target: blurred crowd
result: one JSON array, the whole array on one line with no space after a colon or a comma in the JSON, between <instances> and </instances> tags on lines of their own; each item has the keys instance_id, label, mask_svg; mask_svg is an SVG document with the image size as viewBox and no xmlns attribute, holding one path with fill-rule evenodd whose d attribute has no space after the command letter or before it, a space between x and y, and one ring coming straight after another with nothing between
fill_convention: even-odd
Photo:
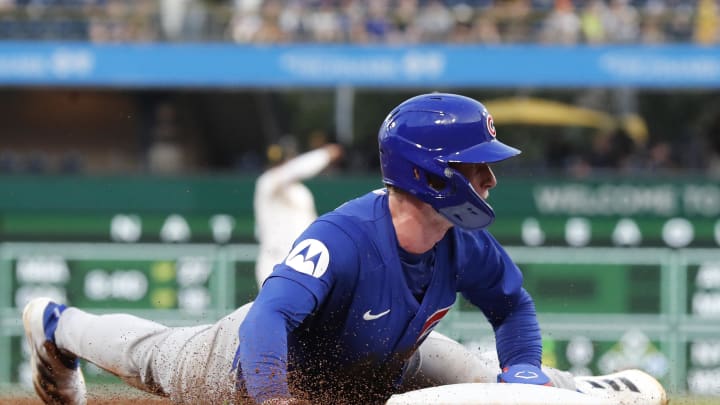
<instances>
[{"instance_id":1,"label":"blurred crowd","mask_svg":"<svg viewBox=\"0 0 720 405\"><path fill-rule=\"evenodd\" d=\"M87 40L97 42L187 41L219 41L243 43L378 43L401 44L428 43L520 43L524 42L557 44L596 43L720 43L720 1L716 0L286 0L0 0L0 39Z\"/></svg>"},{"instance_id":2,"label":"blurred crowd","mask_svg":"<svg viewBox=\"0 0 720 405\"><path fill-rule=\"evenodd\" d=\"M133 42L181 42L288 43L431 44L435 43L474 44L534 43L567 45L576 44L720 44L720 0L282 0L0 0L0 40L67 40L100 43ZM714 99L701 109L707 112L682 135L667 129L663 134L652 133L645 142L631 141L623 131L596 133L588 146L565 141L565 137L550 137L537 145L533 166L581 177L607 170L644 173L682 169L700 170L720 179L720 104ZM181 126L173 109L158 108L158 114L150 113L139 143L146 156L144 169L153 172L176 172L196 166L260 170L263 166L262 151L256 149L252 158L223 159L218 163L209 158L198 157L198 136L189 137L196 143L190 146L177 144ZM0 150L0 173L75 173L92 169L86 154L76 151L64 152L54 161L41 153L20 153ZM373 146L360 150L352 168L363 169L378 167L372 160L377 153ZM116 165L122 170L133 170L133 162ZM531 162L533 155L531 146L526 155ZM134 146L118 145L129 150Z\"/></svg>"},{"instance_id":3,"label":"blurred crowd","mask_svg":"<svg viewBox=\"0 0 720 405\"><path fill-rule=\"evenodd\" d=\"M580 178L606 174L615 174L653 177L651 176L677 174L687 171L705 174L714 179L720 179L720 139L707 138L700 136L678 138L674 140L662 139L652 139L645 142L638 142L630 138L624 130L617 130L597 133L592 136L590 147L574 148L568 143L560 141L552 141L545 144L543 166L554 173L562 173L571 177ZM720 127L712 130L719 131Z\"/></svg>"}]
</instances>

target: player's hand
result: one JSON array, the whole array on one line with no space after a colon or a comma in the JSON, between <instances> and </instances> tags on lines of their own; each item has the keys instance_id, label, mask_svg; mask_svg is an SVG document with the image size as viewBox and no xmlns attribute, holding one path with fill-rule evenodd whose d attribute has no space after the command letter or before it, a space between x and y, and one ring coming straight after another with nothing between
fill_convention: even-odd
<instances>
[{"instance_id":1,"label":"player's hand","mask_svg":"<svg viewBox=\"0 0 720 405\"><path fill-rule=\"evenodd\" d=\"M344 153L344 148L339 144L328 144L324 146L326 147L325 148L328 152L330 156L330 161L333 162L340 160L343 157Z\"/></svg>"},{"instance_id":2,"label":"player's hand","mask_svg":"<svg viewBox=\"0 0 720 405\"><path fill-rule=\"evenodd\" d=\"M521 363L504 368L502 373L498 374L497 379L498 383L515 383L539 385L552 386L552 383L549 378L540 368L530 364Z\"/></svg>"}]
</instances>

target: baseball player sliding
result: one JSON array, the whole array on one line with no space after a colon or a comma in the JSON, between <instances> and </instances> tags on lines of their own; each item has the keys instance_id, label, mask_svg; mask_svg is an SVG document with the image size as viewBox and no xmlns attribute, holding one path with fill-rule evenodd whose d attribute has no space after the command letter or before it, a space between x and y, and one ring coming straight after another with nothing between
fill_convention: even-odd
<instances>
[{"instance_id":1,"label":"baseball player sliding","mask_svg":"<svg viewBox=\"0 0 720 405\"><path fill-rule=\"evenodd\" d=\"M32 300L24 309L23 320L32 355L33 379L37 393L47 402L84 403L86 395L82 374L77 362L80 357L116 375L135 387L169 397L176 403L347 404L384 403L402 393L459 383L505 383L545 390L549 398L561 388L588 398L603 395L622 404L624 392L638 393L643 404L661 404L666 401L665 392L653 378L641 372L589 382L541 365L541 335L533 301L522 285L522 273L488 230L496 215L486 200L497 181L489 164L516 156L521 151L498 141L491 113L477 100L454 94L425 94L409 99L392 110L380 127L378 140L384 189L365 194L316 219L298 236L289 253L266 280L256 299L213 324L173 328L127 314L96 315L43 298ZM432 330L454 305L458 292L484 312L495 333L496 355L492 362Z\"/></svg>"}]
</instances>

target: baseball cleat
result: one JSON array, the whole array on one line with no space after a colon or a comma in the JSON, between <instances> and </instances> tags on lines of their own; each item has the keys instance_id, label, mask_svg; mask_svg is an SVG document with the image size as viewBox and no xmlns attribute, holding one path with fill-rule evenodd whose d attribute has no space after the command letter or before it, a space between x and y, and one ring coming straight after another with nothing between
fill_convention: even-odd
<instances>
[{"instance_id":1,"label":"baseball cleat","mask_svg":"<svg viewBox=\"0 0 720 405\"><path fill-rule=\"evenodd\" d=\"M31 355L30 364L32 372L32 379L35 390L42 400L47 404L67 404L71 405L86 404L86 388L84 378L77 357L58 348L54 342L53 337L59 315L65 307L57 304L46 298L35 298L26 305L23 311L23 324Z\"/></svg>"},{"instance_id":2,"label":"baseball cleat","mask_svg":"<svg viewBox=\"0 0 720 405\"><path fill-rule=\"evenodd\" d=\"M611 374L599 376L589 376L575 377L575 381L577 390L588 395L610 400L612 403L620 405L666 405L668 402L666 391L657 380L646 372L636 369L630 369Z\"/></svg>"}]
</instances>

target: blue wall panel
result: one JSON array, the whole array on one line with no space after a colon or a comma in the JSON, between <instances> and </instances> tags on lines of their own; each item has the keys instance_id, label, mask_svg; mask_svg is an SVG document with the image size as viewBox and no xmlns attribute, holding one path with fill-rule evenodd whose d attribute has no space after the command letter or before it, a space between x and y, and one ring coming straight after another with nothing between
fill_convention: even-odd
<instances>
[{"instance_id":1,"label":"blue wall panel","mask_svg":"<svg viewBox=\"0 0 720 405\"><path fill-rule=\"evenodd\" d=\"M292 45L262 46L244 46L229 44L107 44L35 42L0 42L0 85L11 86L182 87L332 87L340 85L371 87L590 87L612 87L625 86L655 88L720 88L720 47L702 47L689 45L649 46L604 46L584 47L525 45L495 46L414 46Z\"/></svg>"}]
</instances>

